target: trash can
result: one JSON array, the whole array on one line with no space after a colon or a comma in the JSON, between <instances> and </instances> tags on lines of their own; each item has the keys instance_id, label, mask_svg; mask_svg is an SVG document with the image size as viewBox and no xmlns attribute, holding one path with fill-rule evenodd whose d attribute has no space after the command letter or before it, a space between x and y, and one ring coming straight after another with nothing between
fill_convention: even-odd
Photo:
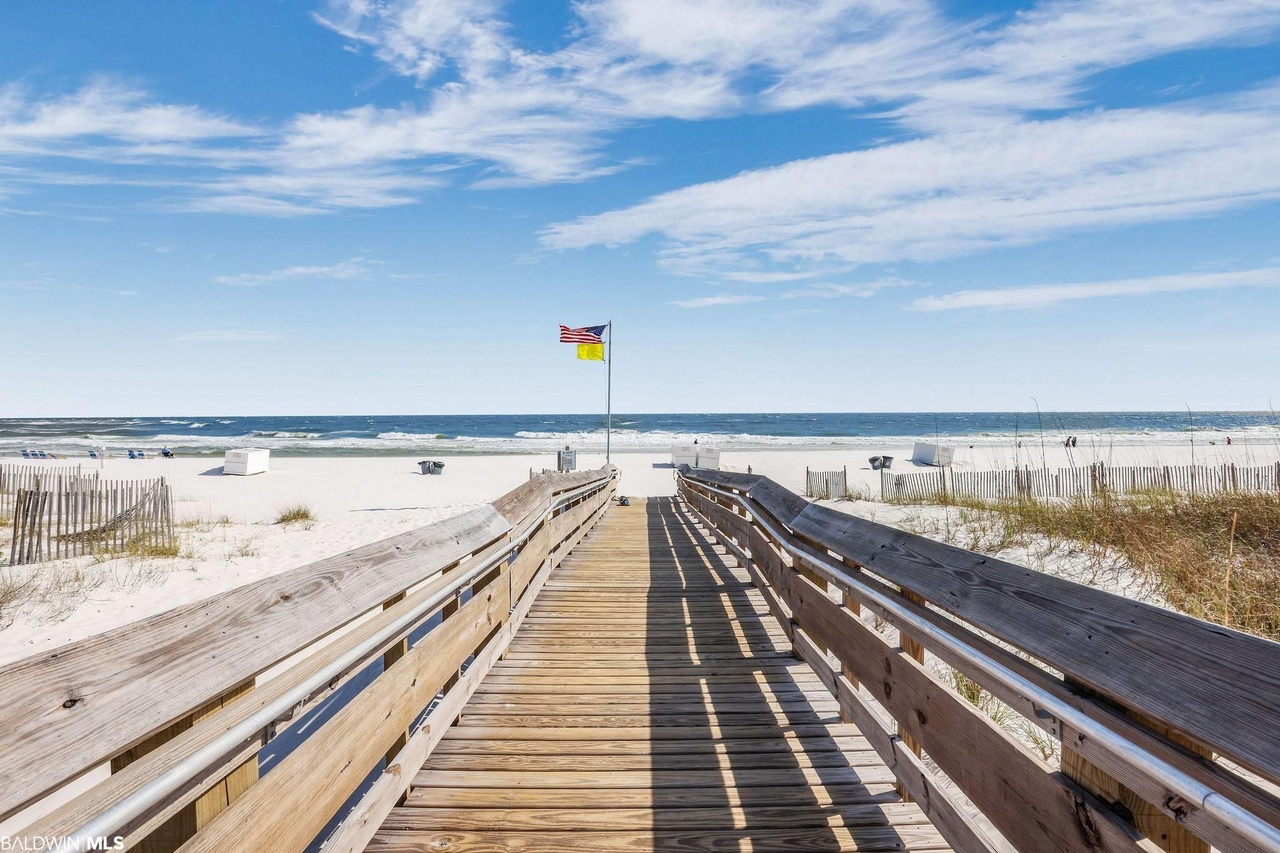
<instances>
[{"instance_id":1,"label":"trash can","mask_svg":"<svg viewBox=\"0 0 1280 853\"><path fill-rule=\"evenodd\" d=\"M444 463L436 461L426 460L418 462L422 475L437 475L442 474Z\"/></svg>"},{"instance_id":2,"label":"trash can","mask_svg":"<svg viewBox=\"0 0 1280 853\"><path fill-rule=\"evenodd\" d=\"M883 456L881 460L881 467L884 469L889 469L891 468L894 457L890 456Z\"/></svg>"},{"instance_id":3,"label":"trash can","mask_svg":"<svg viewBox=\"0 0 1280 853\"><path fill-rule=\"evenodd\" d=\"M881 456L874 456L869 458L869 462L872 470L878 470L882 467L882 463L883 459Z\"/></svg>"}]
</instances>

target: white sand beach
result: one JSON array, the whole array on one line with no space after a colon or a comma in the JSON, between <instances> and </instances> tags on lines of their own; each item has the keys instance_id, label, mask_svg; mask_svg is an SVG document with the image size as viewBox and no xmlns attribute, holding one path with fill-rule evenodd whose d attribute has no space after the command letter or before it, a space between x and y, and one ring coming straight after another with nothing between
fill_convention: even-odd
<instances>
[{"instance_id":1,"label":"white sand beach","mask_svg":"<svg viewBox=\"0 0 1280 853\"><path fill-rule=\"evenodd\" d=\"M217 457L107 461L101 474L108 479L166 477L173 487L182 552L176 559L126 558L98 562L88 558L6 570L16 579L34 575L34 586L21 603L0 616L0 663L13 661L258 579L437 521L498 497L556 461L552 455L440 456L446 467L442 476L421 476L416 457L275 457L268 473L248 477L224 476ZM957 447L955 466L970 470L993 470L1022 465L1055 467L1103 462L1116 465L1183 464L1274 464L1280 451L1265 445L1107 445L1082 443L1074 449L1027 439L1021 444ZM799 494L804 490L805 470L848 469L850 488L876 498L880 475L869 468L867 451L809 449L724 452L722 468L764 474ZM675 492L674 472L666 453L615 453L612 458L620 473L620 494L669 495ZM840 504L847 510L894 525L902 510L871 501ZM307 505L317 520L303 524L273 524L279 511L290 504ZM874 452L894 456L893 471L926 470L910 462L911 446L886 446ZM579 469L603 466L603 454L579 453ZM61 461L24 464L47 465L67 464Z\"/></svg>"}]
</instances>

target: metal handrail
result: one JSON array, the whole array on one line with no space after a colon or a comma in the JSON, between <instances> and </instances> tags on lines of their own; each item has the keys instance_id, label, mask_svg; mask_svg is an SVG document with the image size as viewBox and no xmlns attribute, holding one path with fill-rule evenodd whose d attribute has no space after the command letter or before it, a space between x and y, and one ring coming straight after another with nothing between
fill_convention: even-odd
<instances>
[{"instance_id":1,"label":"metal handrail","mask_svg":"<svg viewBox=\"0 0 1280 853\"><path fill-rule=\"evenodd\" d=\"M58 848L75 851L93 849L92 845L114 834L117 829L142 816L199 776L203 770L270 726L334 679L370 658L386 644L410 632L473 581L492 569L527 542L535 530L548 519L555 510L583 496L603 489L617 475L611 472L605 480L593 482L555 497L545 510L503 548L496 551L459 574L452 585L438 591L334 659L319 670L182 760L146 782L117 803L85 822L81 827L65 836Z\"/></svg>"},{"instance_id":2,"label":"metal handrail","mask_svg":"<svg viewBox=\"0 0 1280 853\"><path fill-rule=\"evenodd\" d=\"M943 647L991 680L1010 690L1020 694L1058 719L1068 722L1116 758L1160 783L1224 823L1243 838L1265 850L1280 851L1280 830L1214 789L1187 774L1017 673L962 639L939 629L934 624L912 612L893 599L863 584L835 563L812 555L792 543L750 505L744 496L687 477L681 472L678 477L736 502L790 554L817 569L846 588L863 603L886 612L918 638L930 640Z\"/></svg>"}]
</instances>

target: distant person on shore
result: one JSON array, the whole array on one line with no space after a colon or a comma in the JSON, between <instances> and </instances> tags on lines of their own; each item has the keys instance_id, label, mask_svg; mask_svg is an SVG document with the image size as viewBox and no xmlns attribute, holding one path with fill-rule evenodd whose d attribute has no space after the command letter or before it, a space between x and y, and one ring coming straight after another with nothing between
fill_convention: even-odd
<instances>
[{"instance_id":1,"label":"distant person on shore","mask_svg":"<svg viewBox=\"0 0 1280 853\"><path fill-rule=\"evenodd\" d=\"M1232 439L1229 435L1226 439L1226 444L1228 445L1232 445Z\"/></svg>"},{"instance_id":2,"label":"distant person on shore","mask_svg":"<svg viewBox=\"0 0 1280 853\"><path fill-rule=\"evenodd\" d=\"M1077 447L1078 442L1078 438L1072 435L1071 439L1071 447L1073 448Z\"/></svg>"}]
</instances>

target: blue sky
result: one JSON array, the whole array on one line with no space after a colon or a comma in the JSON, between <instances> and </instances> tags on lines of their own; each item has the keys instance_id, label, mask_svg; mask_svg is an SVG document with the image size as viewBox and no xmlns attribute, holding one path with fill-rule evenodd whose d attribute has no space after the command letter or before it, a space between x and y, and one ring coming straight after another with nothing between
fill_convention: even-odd
<instances>
[{"instance_id":1,"label":"blue sky","mask_svg":"<svg viewBox=\"0 0 1280 853\"><path fill-rule=\"evenodd\" d=\"M0 397L9 416L169 414L574 412L598 410L604 372L556 342L556 325L616 322L615 409L619 411L894 411L1076 409L1266 409L1280 398L1280 0L1098 0L974 3L909 0L330 0L0 5L0 312L9 367L0 378Z\"/></svg>"}]
</instances>

